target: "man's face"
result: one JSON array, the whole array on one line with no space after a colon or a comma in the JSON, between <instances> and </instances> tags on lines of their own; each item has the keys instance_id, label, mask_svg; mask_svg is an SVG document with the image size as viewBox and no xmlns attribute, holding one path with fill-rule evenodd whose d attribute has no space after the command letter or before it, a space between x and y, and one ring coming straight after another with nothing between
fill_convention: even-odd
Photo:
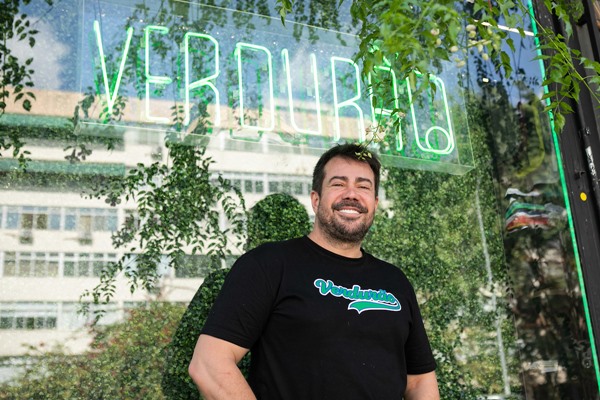
<instances>
[{"instance_id":1,"label":"man's face","mask_svg":"<svg viewBox=\"0 0 600 400\"><path fill-rule=\"evenodd\" d=\"M314 191L311 194L312 207L316 215L315 228L334 242L353 244L362 242L373 221L375 211L378 201L375 191L375 180L373 171L367 163L339 157L334 157L326 164L324 169L325 173L320 195Z\"/></svg>"}]
</instances>

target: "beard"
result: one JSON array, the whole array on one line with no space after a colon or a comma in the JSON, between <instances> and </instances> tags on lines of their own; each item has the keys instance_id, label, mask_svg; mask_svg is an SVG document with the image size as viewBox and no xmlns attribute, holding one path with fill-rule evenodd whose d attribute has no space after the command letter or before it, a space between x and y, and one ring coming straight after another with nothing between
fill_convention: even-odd
<instances>
[{"instance_id":1,"label":"beard","mask_svg":"<svg viewBox=\"0 0 600 400\"><path fill-rule=\"evenodd\" d=\"M327 213L322 207L318 207L316 215L316 218L324 233L335 242L349 244L360 244L365 237L373 222L373 218L365 221L353 221L345 222L336 217L333 212ZM333 205L332 210L338 210L346 206L356 207L362 213L366 213L368 210L358 203L349 201L343 201Z\"/></svg>"}]
</instances>

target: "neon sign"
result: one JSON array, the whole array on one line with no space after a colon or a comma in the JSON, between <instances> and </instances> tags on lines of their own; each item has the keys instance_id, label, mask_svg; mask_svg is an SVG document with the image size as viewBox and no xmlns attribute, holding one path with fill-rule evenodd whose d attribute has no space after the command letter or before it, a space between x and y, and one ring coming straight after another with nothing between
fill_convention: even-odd
<instances>
[{"instance_id":1,"label":"neon sign","mask_svg":"<svg viewBox=\"0 0 600 400\"><path fill-rule=\"evenodd\" d=\"M289 33L290 25L284 27L266 17L252 16L256 31L241 35L236 29L226 25L203 30L170 26L154 22L134 24L126 29L101 29L100 21L93 17L89 49L95 62L88 76L96 82L97 92L110 115L114 112L118 96L127 98L136 97L143 103L137 112L124 110L123 124L167 130L173 125L172 112L161 104L178 104L183 114L178 129L189 135L202 118L213 135L226 135L227 140L258 142L278 136L282 144L321 149L335 142L349 140L363 142L369 140L369 130L385 129L385 140L377 145L383 160L393 164L463 173L473 167L465 113L459 86L453 81L451 95L447 88L453 74L429 77L438 90L415 98L409 79L398 81L389 61L385 58L365 82L361 81L360 66L352 59L357 39L348 34L345 42L300 40ZM388 74L386 94L382 96L369 89L381 76ZM143 68L143 73L134 75L125 67L135 59ZM403 104L408 112L400 117L393 111L401 109ZM198 115L198 104L203 104L207 113ZM113 53L105 53L107 48L117 48ZM332 32L322 30L321 34L332 36ZM110 3L107 7L127 8ZM191 5L205 11L203 6ZM237 12L226 10L231 16Z\"/></svg>"}]
</instances>

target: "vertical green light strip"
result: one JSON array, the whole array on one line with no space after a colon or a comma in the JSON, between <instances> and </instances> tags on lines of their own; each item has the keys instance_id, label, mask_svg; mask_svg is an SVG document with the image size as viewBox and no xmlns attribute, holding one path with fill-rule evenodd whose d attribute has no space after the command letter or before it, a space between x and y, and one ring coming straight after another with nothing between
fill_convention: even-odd
<instances>
[{"instance_id":1,"label":"vertical green light strip","mask_svg":"<svg viewBox=\"0 0 600 400\"><path fill-rule=\"evenodd\" d=\"M427 148L422 145L419 133L418 123L415 110L414 102L412 98L412 88L409 76L405 79L407 90L408 99L410 106L416 143L420 150L426 153L431 153L443 155L451 154L455 147L455 143L454 134L452 128L449 106L444 83L441 79L434 75L430 75L429 81L434 81L441 90L444 103L445 112L448 125L450 132L439 125L435 125L426 130L425 137ZM448 142L445 149L437 149L432 146L429 138L432 132L439 131L445 136ZM422 76L421 72L415 71L415 75ZM434 100L432 96L431 103L433 106Z\"/></svg>"},{"instance_id":2,"label":"vertical green light strip","mask_svg":"<svg viewBox=\"0 0 600 400\"><path fill-rule=\"evenodd\" d=\"M108 115L112 115L115 101L117 97L119 88L122 78L127 57L133 33L133 28L129 27L127 30L127 35L119 69L115 79L113 79L113 91L111 94L111 89L108 80L108 76L104 51L99 21L95 20L93 25L96 38L96 42L98 47L103 78L106 94L106 98L108 111Z\"/></svg>"},{"instance_id":3,"label":"vertical green light strip","mask_svg":"<svg viewBox=\"0 0 600 400\"><path fill-rule=\"evenodd\" d=\"M171 83L172 79L166 76L155 76L150 73L150 50L151 46L150 39L152 32L156 32L163 35L168 34L169 28L161 26L150 25L145 28L144 34L145 46L145 78L146 82L145 87L145 106L146 118L151 121L164 124L168 124L170 122L169 118L152 116L150 110L150 84L165 86Z\"/></svg>"},{"instance_id":4,"label":"vertical green light strip","mask_svg":"<svg viewBox=\"0 0 600 400\"><path fill-rule=\"evenodd\" d=\"M372 119L373 126L380 126L382 118L385 116L389 118L392 114L393 110L383 108L384 104L383 99L380 101L381 107L375 107L373 88L372 84L373 78L372 79L373 74L369 72L368 79L368 83L370 88L369 95L371 107ZM383 61L384 65L374 67L374 70L387 72L390 74L394 101L394 107L397 111L400 107L397 80L395 72L391 67L391 63L383 56ZM398 123L398 131L395 133L396 151L401 151L403 148L403 143L401 123Z\"/></svg>"},{"instance_id":5,"label":"vertical green light strip","mask_svg":"<svg viewBox=\"0 0 600 400\"><path fill-rule=\"evenodd\" d=\"M333 56L331 59L331 72L333 88L335 122L334 131L334 141L339 141L341 137L340 126L340 120L339 109L346 107L352 107L357 110L358 116L358 138L360 143L365 142L365 134L363 113L361 107L355 102L361 99L360 75L358 65L351 59ZM349 63L354 68L355 76L355 86L354 86L356 94L352 98L339 102L338 95L337 78L335 64L337 62Z\"/></svg>"},{"instance_id":6,"label":"vertical green light strip","mask_svg":"<svg viewBox=\"0 0 600 400\"><path fill-rule=\"evenodd\" d=\"M238 42L236 45L235 53L237 57L238 65L238 85L240 100L239 99L240 115L240 124L242 128L263 131L272 131L275 126L275 108L272 69L272 56L270 51L266 47L242 42ZM267 57L267 65L269 84L269 90L270 114L269 123L267 126L253 125L246 124L243 84L243 75L242 52L244 48L246 48L256 52L264 52Z\"/></svg>"},{"instance_id":7,"label":"vertical green light strip","mask_svg":"<svg viewBox=\"0 0 600 400\"><path fill-rule=\"evenodd\" d=\"M573 247L579 282L583 303L586 322L589 336L592 355L596 376L597 383L600 391L600 371L593 332L585 287L578 249L568 193L566 185L566 181L562 164L562 159L557 136L554 124L554 118L552 112L549 112L551 128L554 143L564 200L568 218L569 226ZM531 20L537 54L541 56L540 44L538 38L538 33L532 1L528 0L528 8ZM541 75L542 73L542 81L546 80L545 73L545 68L542 60L539 60ZM549 92L547 86L544 86L543 89L545 93ZM549 99L546 99L546 103L549 104Z\"/></svg>"},{"instance_id":8,"label":"vertical green light strip","mask_svg":"<svg viewBox=\"0 0 600 400\"><path fill-rule=\"evenodd\" d=\"M281 52L283 65L286 75L288 98L291 125L298 132L307 134L320 135L322 134L322 127L321 112L319 88L318 81L317 70L316 55L312 52L309 57L311 61L311 70L313 74L313 80L315 91L315 104L317 112L317 130L305 129L299 127L295 121L294 106L292 89L291 67L290 69L289 54L288 49L283 49Z\"/></svg>"},{"instance_id":9,"label":"vertical green light strip","mask_svg":"<svg viewBox=\"0 0 600 400\"><path fill-rule=\"evenodd\" d=\"M214 92L215 98L215 107L214 126L221 126L220 98L220 94L215 84L220 72L219 61L219 43L215 38L209 35L191 32L187 32L184 37L184 53L185 75L185 102L184 119L183 124L188 127L191 117L191 91L204 86L208 87ZM210 41L214 48L214 73L208 76L192 82L190 77L190 73L192 69L190 41L193 38L206 40ZM207 66L208 62L202 65ZM215 83L210 81L215 79Z\"/></svg>"}]
</instances>

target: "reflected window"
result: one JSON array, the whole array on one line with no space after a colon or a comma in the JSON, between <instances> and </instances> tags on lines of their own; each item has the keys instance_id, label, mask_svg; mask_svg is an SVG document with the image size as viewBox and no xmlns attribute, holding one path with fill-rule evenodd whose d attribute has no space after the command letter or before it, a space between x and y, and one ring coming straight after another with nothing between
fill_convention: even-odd
<instances>
[{"instance_id":1,"label":"reflected window","mask_svg":"<svg viewBox=\"0 0 600 400\"><path fill-rule=\"evenodd\" d=\"M275 181L270 181L269 184L269 193L276 193L280 191L280 183Z\"/></svg>"},{"instance_id":2,"label":"reflected window","mask_svg":"<svg viewBox=\"0 0 600 400\"><path fill-rule=\"evenodd\" d=\"M8 207L7 209L6 220L6 226L5 224L6 229L16 229L19 227L19 223L20 221L18 209L15 207Z\"/></svg>"},{"instance_id":3,"label":"reflected window","mask_svg":"<svg viewBox=\"0 0 600 400\"><path fill-rule=\"evenodd\" d=\"M54 208L49 210L48 221L48 229L51 230L60 230L61 228L61 218L60 209L59 209Z\"/></svg>"},{"instance_id":4,"label":"reflected window","mask_svg":"<svg viewBox=\"0 0 600 400\"><path fill-rule=\"evenodd\" d=\"M259 180L255 182L255 192L260 194L264 193L264 185L262 180Z\"/></svg>"},{"instance_id":5,"label":"reflected window","mask_svg":"<svg viewBox=\"0 0 600 400\"><path fill-rule=\"evenodd\" d=\"M58 307L58 303L22 302L11 302L7 303L0 303L0 329L9 330L9 329L24 330L47 329L54 329L57 327Z\"/></svg>"}]
</instances>

